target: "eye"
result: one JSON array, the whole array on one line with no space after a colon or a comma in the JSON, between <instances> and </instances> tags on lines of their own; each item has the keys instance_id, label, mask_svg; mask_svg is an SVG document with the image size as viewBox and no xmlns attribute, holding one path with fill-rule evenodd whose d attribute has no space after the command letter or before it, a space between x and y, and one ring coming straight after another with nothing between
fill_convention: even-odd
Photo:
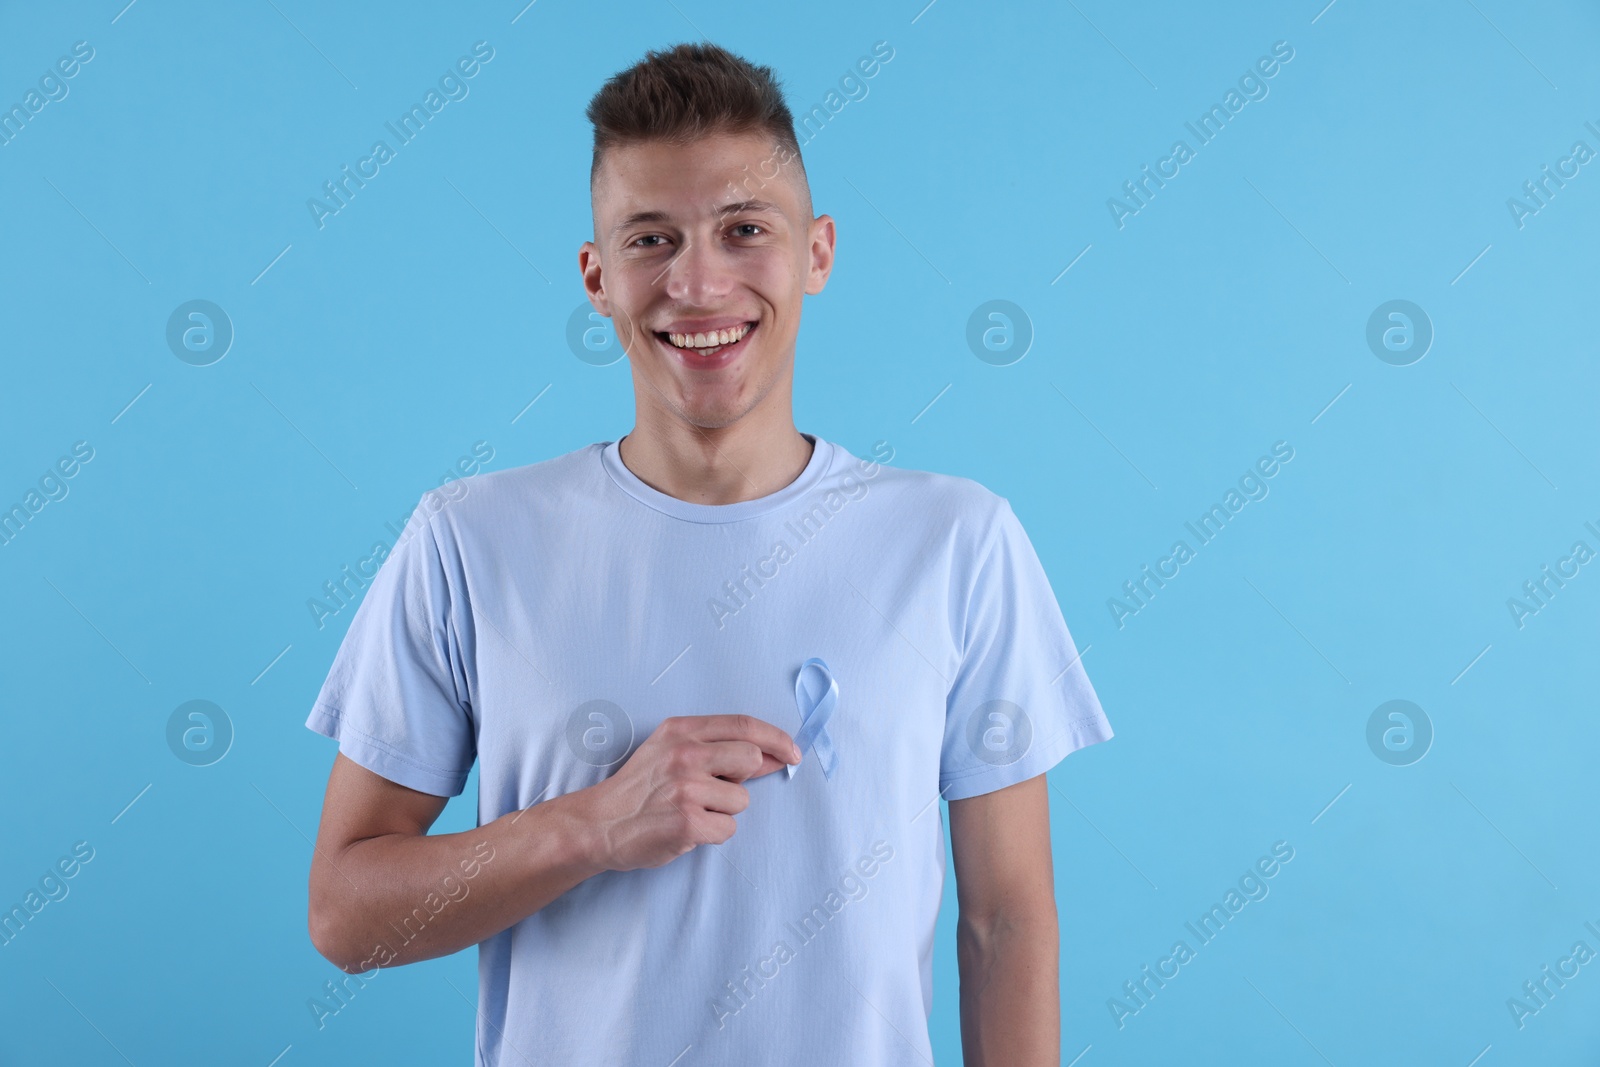
<instances>
[{"instance_id":1,"label":"eye","mask_svg":"<svg viewBox=\"0 0 1600 1067\"><path fill-rule=\"evenodd\" d=\"M649 234L636 239L632 242L632 246L637 247L652 248L660 246L652 244L641 244L641 242L650 241L659 241L664 240L661 235Z\"/></svg>"},{"instance_id":2,"label":"eye","mask_svg":"<svg viewBox=\"0 0 1600 1067\"><path fill-rule=\"evenodd\" d=\"M743 223L738 224L734 227L735 231L747 229L752 229L758 231L757 233L745 234L739 234L739 236L758 236L765 232L765 228L762 224L754 223Z\"/></svg>"}]
</instances>

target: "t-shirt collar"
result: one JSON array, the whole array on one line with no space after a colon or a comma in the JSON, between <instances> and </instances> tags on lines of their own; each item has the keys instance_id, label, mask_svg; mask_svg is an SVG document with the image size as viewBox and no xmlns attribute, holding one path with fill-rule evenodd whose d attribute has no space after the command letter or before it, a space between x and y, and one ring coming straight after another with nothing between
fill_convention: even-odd
<instances>
[{"instance_id":1,"label":"t-shirt collar","mask_svg":"<svg viewBox=\"0 0 1600 1067\"><path fill-rule=\"evenodd\" d=\"M730 504L717 505L688 502L661 492L639 479L620 459L619 441L603 442L600 455L603 467L617 486L641 503L675 518L698 523L725 523L756 517L792 502L812 489L832 465L834 445L816 435L801 433L813 446L812 454L806 466L795 480L788 485L768 495Z\"/></svg>"}]
</instances>

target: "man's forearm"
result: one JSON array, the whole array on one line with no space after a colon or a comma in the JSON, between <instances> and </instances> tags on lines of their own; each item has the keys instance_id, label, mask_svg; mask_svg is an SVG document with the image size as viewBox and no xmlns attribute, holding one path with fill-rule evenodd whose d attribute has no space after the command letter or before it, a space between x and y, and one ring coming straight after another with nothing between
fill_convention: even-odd
<instances>
[{"instance_id":1,"label":"man's forearm","mask_svg":"<svg viewBox=\"0 0 1600 1067\"><path fill-rule=\"evenodd\" d=\"M983 921L957 921L957 951L960 976L960 1017L964 1062L970 1067L1053 1067L1060 1064L1059 936L1054 905L1024 913L1000 914Z\"/></svg>"},{"instance_id":2,"label":"man's forearm","mask_svg":"<svg viewBox=\"0 0 1600 1067\"><path fill-rule=\"evenodd\" d=\"M330 857L311 887L311 936L318 950L347 972L365 972L375 966L395 966L446 955L482 941L534 913L603 868L592 861L582 790L509 814L473 830L439 835L384 835L356 841Z\"/></svg>"}]
</instances>

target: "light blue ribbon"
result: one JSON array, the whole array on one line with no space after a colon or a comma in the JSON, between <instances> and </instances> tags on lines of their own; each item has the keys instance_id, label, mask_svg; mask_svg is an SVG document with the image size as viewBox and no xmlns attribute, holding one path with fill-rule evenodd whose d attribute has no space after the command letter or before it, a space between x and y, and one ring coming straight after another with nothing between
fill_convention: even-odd
<instances>
[{"instance_id":1,"label":"light blue ribbon","mask_svg":"<svg viewBox=\"0 0 1600 1067\"><path fill-rule=\"evenodd\" d=\"M804 662L797 675L795 683L796 702L802 718L802 726L795 738L796 744L803 754L808 748L812 749L826 778L830 779L838 761L833 741L826 728L838 702L838 685L826 663L821 658L813 657ZM806 685L808 669L820 677L822 685L816 688L816 696ZM787 765L787 774L791 779L800 765Z\"/></svg>"}]
</instances>

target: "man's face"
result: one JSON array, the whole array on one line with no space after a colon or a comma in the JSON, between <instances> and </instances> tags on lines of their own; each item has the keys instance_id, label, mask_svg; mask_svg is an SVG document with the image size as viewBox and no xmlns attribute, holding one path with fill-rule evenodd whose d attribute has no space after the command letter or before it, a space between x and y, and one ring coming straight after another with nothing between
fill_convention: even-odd
<instances>
[{"instance_id":1,"label":"man's face","mask_svg":"<svg viewBox=\"0 0 1600 1067\"><path fill-rule=\"evenodd\" d=\"M795 343L804 295L822 291L832 266L834 223L827 215L812 219L799 166L764 135L716 133L681 147L657 141L612 148L605 152L593 191L596 236L580 248L579 263L590 300L600 313L612 317L616 335L630 358L638 405L651 404L699 428L718 428L737 422L782 384L772 401L788 419Z\"/></svg>"}]
</instances>

